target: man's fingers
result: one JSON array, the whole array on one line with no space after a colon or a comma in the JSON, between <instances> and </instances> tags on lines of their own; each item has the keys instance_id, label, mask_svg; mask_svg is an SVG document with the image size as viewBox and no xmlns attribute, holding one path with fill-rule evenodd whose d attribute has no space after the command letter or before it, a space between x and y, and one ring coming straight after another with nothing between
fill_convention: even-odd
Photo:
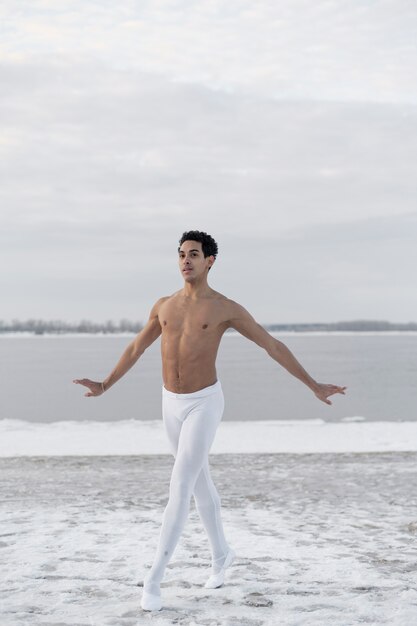
<instances>
[{"instance_id":1,"label":"man's fingers","mask_svg":"<svg viewBox=\"0 0 417 626\"><path fill-rule=\"evenodd\" d=\"M342 387L334 385L329 385L329 386L331 389L331 394L338 393L345 395L345 389L347 389L347 387Z\"/></svg>"},{"instance_id":2,"label":"man's fingers","mask_svg":"<svg viewBox=\"0 0 417 626\"><path fill-rule=\"evenodd\" d=\"M74 379L72 383L81 384L90 388L91 384L94 382L88 379Z\"/></svg>"},{"instance_id":3,"label":"man's fingers","mask_svg":"<svg viewBox=\"0 0 417 626\"><path fill-rule=\"evenodd\" d=\"M320 400L321 400L327 404L331 404L330 400L329 400L326 398L320 398Z\"/></svg>"}]
</instances>

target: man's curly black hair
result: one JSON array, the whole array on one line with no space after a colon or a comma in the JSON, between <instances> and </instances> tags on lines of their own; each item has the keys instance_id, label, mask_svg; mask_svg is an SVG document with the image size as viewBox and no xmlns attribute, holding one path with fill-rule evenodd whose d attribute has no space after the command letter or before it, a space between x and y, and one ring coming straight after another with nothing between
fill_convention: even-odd
<instances>
[{"instance_id":1,"label":"man's curly black hair","mask_svg":"<svg viewBox=\"0 0 417 626\"><path fill-rule=\"evenodd\" d=\"M186 241L190 240L200 242L202 245L202 250L205 258L212 255L216 258L218 251L218 246L215 240L208 234L204 232L196 230L191 230L183 233L179 241L178 253L180 250L180 246Z\"/></svg>"}]
</instances>

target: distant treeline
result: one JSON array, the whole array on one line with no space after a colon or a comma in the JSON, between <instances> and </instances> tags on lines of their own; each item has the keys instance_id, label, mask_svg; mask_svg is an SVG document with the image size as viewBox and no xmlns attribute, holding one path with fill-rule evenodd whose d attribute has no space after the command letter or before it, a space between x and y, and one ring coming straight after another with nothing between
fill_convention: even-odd
<instances>
[{"instance_id":1,"label":"distant treeline","mask_svg":"<svg viewBox=\"0 0 417 626\"><path fill-rule=\"evenodd\" d=\"M89 320L82 320L79 322L67 322L60 320L52 320L50 321L38 319L31 319L24 321L14 319L9 323L0 320L0 333L15 332L31 332L35 334L52 333L60 334L73 333L118 333L125 332L138 333L143 327L143 323L138 321L134 322L126 319L123 319L116 323L111 320L101 323L93 322Z\"/></svg>"},{"instance_id":2,"label":"distant treeline","mask_svg":"<svg viewBox=\"0 0 417 626\"><path fill-rule=\"evenodd\" d=\"M31 319L24 321L14 319L9 323L0 320L0 333L17 332L28 332L38 335L46 333L64 334L71 333L102 333L106 334L123 333L138 333L143 327L143 323L139 321L135 322L123 319L116 323L111 320L101 323L84 320L77 322L65 322L61 320L48 321L39 319ZM305 323L283 324L262 324L266 329L272 331L293 331L297 332L332 331L417 331L417 323L413 322L403 323L392 323L387 321L371 320L355 320L330 323L317 323L313 324Z\"/></svg>"},{"instance_id":3,"label":"distant treeline","mask_svg":"<svg viewBox=\"0 0 417 626\"><path fill-rule=\"evenodd\" d=\"M271 324L266 326L269 330L278 331L296 331L300 332L307 331L395 331L417 331L417 323L413 322L403 323L392 323L387 321L371 320L353 320L351 321L344 321L329 323L303 324Z\"/></svg>"}]
</instances>

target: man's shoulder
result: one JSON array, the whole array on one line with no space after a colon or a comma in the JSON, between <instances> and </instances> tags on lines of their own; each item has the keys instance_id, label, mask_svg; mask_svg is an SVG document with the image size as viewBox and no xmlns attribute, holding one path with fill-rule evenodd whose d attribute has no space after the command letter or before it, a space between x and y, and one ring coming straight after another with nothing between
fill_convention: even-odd
<instances>
[{"instance_id":1,"label":"man's shoulder","mask_svg":"<svg viewBox=\"0 0 417 626\"><path fill-rule=\"evenodd\" d=\"M175 295L175 293L170 295L160 297L159 299L155 301L152 308L151 315L157 317L159 313L160 308Z\"/></svg>"},{"instance_id":2,"label":"man's shoulder","mask_svg":"<svg viewBox=\"0 0 417 626\"><path fill-rule=\"evenodd\" d=\"M169 295L160 297L157 301L156 300L155 306L158 306L158 308L165 303L170 300L174 298L179 292L180 291L177 291Z\"/></svg>"},{"instance_id":3,"label":"man's shoulder","mask_svg":"<svg viewBox=\"0 0 417 626\"><path fill-rule=\"evenodd\" d=\"M232 315L244 310L242 305L232 299L221 293L217 291L213 290L212 295L214 301L223 309L228 310L226 311ZM166 303L173 300L180 295L182 290L177 290L169 295L160 297L157 301L154 306L158 308Z\"/></svg>"},{"instance_id":4,"label":"man's shoulder","mask_svg":"<svg viewBox=\"0 0 417 626\"><path fill-rule=\"evenodd\" d=\"M232 301L226 296L218 291L212 290L212 297L218 302L223 305L229 305Z\"/></svg>"},{"instance_id":5,"label":"man's shoulder","mask_svg":"<svg viewBox=\"0 0 417 626\"><path fill-rule=\"evenodd\" d=\"M220 304L223 309L231 316L235 315L244 309L239 303L223 294L216 292L217 297Z\"/></svg>"}]
</instances>

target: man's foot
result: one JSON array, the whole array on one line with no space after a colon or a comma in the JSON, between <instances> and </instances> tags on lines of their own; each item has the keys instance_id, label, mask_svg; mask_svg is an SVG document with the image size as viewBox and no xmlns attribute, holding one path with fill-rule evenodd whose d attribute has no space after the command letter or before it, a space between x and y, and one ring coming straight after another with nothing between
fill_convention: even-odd
<instances>
[{"instance_id":1,"label":"man's foot","mask_svg":"<svg viewBox=\"0 0 417 626\"><path fill-rule=\"evenodd\" d=\"M159 611L162 606L160 587L159 583L153 580L152 580L149 573L144 579L143 590L141 602L141 609L148 611Z\"/></svg>"},{"instance_id":2,"label":"man's foot","mask_svg":"<svg viewBox=\"0 0 417 626\"><path fill-rule=\"evenodd\" d=\"M206 588L217 588L223 585L224 581L225 574L225 570L231 565L236 555L233 549L229 549L222 566L218 572L212 574L207 581L204 586Z\"/></svg>"},{"instance_id":3,"label":"man's foot","mask_svg":"<svg viewBox=\"0 0 417 626\"><path fill-rule=\"evenodd\" d=\"M146 611L159 611L162 607L162 603L161 596L152 594L144 590L142 594L141 604L141 608Z\"/></svg>"}]
</instances>

